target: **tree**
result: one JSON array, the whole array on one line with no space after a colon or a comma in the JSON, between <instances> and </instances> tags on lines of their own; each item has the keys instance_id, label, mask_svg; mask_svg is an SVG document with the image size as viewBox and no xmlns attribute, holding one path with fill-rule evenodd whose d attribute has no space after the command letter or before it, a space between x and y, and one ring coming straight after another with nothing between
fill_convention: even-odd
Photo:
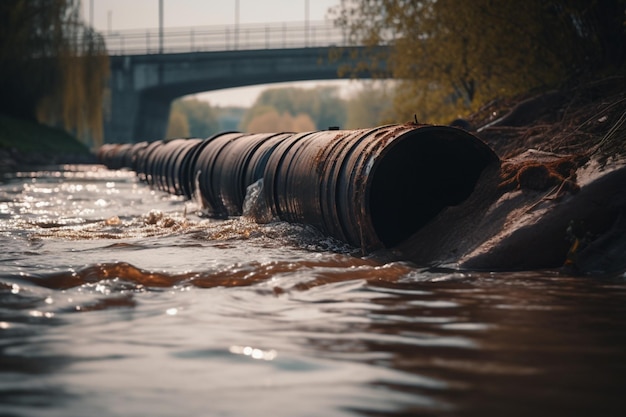
<instances>
[{"instance_id":1,"label":"tree","mask_svg":"<svg viewBox=\"0 0 626 417\"><path fill-rule=\"evenodd\" d=\"M280 113L275 109L266 107L266 111L254 117L248 124L247 131L257 133L280 132L299 132L315 130L315 126L312 120L307 114L301 113L295 116L295 117L286 112Z\"/></svg>"},{"instance_id":2,"label":"tree","mask_svg":"<svg viewBox=\"0 0 626 417\"><path fill-rule=\"evenodd\" d=\"M389 63L395 79L401 80L395 104L397 116L405 119L414 113L422 114L421 119L440 119L454 117L456 113L475 109L482 103L497 96L506 96L536 88L546 88L569 78L593 71L624 65L626 38L624 23L625 0L530 0L522 2L499 0L428 0L420 1L398 0L345 0L333 12L336 22L346 30L353 42L374 45L388 44L393 49Z\"/></svg>"},{"instance_id":3,"label":"tree","mask_svg":"<svg viewBox=\"0 0 626 417\"><path fill-rule=\"evenodd\" d=\"M98 141L102 136L102 109L109 72L108 58L103 40L99 35L80 21L80 0L3 0L0 4L0 89L3 94L0 111L13 116L62 126L78 135L90 131Z\"/></svg>"},{"instance_id":4,"label":"tree","mask_svg":"<svg viewBox=\"0 0 626 417\"><path fill-rule=\"evenodd\" d=\"M166 134L166 138L170 139L179 138L184 138L190 136L190 130L188 120L185 114L181 111L177 109L172 109L169 116L168 126Z\"/></svg>"},{"instance_id":5,"label":"tree","mask_svg":"<svg viewBox=\"0 0 626 417\"><path fill-rule=\"evenodd\" d=\"M172 114L177 112L184 116L188 125L188 130L186 136L190 135L195 137L204 138L208 137L216 133L220 130L220 125L214 109L209 103L195 99L184 99L182 100L177 100L173 103L170 118L172 121Z\"/></svg>"},{"instance_id":6,"label":"tree","mask_svg":"<svg viewBox=\"0 0 626 417\"><path fill-rule=\"evenodd\" d=\"M366 84L362 89L354 94L347 102L347 119L345 128L350 129L355 129L373 127L384 124L390 120L393 116L390 111L392 106L392 100L390 95L385 86L374 84Z\"/></svg>"},{"instance_id":7,"label":"tree","mask_svg":"<svg viewBox=\"0 0 626 417\"><path fill-rule=\"evenodd\" d=\"M316 130L316 127L314 123L311 119L309 115L301 113L291 118L291 131L296 132L306 132Z\"/></svg>"},{"instance_id":8,"label":"tree","mask_svg":"<svg viewBox=\"0 0 626 417\"><path fill-rule=\"evenodd\" d=\"M240 123L248 109L243 107L230 106L224 107L218 107L214 109L216 110L219 126L218 131L233 131L237 130Z\"/></svg>"},{"instance_id":9,"label":"tree","mask_svg":"<svg viewBox=\"0 0 626 417\"><path fill-rule=\"evenodd\" d=\"M287 113L294 117L300 114L307 114L314 123L314 129L325 129L331 126L342 126L345 122L346 113L345 102L340 98L338 89L334 87L321 87L310 89L289 87L285 88L273 88L263 91L254 104L242 120L240 126L241 130L249 130L249 124L251 120L272 109L276 110L280 114Z\"/></svg>"}]
</instances>

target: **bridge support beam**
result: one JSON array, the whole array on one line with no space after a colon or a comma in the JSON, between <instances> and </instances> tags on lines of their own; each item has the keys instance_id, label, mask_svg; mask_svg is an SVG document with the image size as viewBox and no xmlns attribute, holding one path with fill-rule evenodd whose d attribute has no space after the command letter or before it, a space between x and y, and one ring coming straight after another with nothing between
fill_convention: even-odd
<instances>
[{"instance_id":1,"label":"bridge support beam","mask_svg":"<svg viewBox=\"0 0 626 417\"><path fill-rule=\"evenodd\" d=\"M171 103L173 99L165 96L160 96L156 94L145 93L140 95L137 108L136 117L134 122L133 137L132 142L144 141L152 141L165 138L168 125Z\"/></svg>"},{"instance_id":2,"label":"bridge support beam","mask_svg":"<svg viewBox=\"0 0 626 417\"><path fill-rule=\"evenodd\" d=\"M108 105L111 108L105 109L104 132L105 142L112 142L129 143L135 141L134 135L136 116L138 111L140 94L135 87L132 58L131 56L122 56L118 57L111 57L111 76L109 84L110 98Z\"/></svg>"},{"instance_id":3,"label":"bridge support beam","mask_svg":"<svg viewBox=\"0 0 626 417\"><path fill-rule=\"evenodd\" d=\"M104 123L104 136L106 142L132 143L137 141L135 137L135 125L137 118L139 97L138 93L132 90L124 91L111 92L110 109Z\"/></svg>"},{"instance_id":4,"label":"bridge support beam","mask_svg":"<svg viewBox=\"0 0 626 417\"><path fill-rule=\"evenodd\" d=\"M151 141L164 138L167 127L171 102L175 96L165 94L160 90L162 73L162 63L145 65L135 56L124 56L111 59L110 100L110 107L105 118L104 134L106 142L132 143L145 140Z\"/></svg>"}]
</instances>

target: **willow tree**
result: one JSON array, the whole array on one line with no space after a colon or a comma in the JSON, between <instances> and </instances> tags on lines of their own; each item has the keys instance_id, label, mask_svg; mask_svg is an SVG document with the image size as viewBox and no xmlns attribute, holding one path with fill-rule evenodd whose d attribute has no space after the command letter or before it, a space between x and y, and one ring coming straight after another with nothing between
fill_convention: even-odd
<instances>
[{"instance_id":1,"label":"willow tree","mask_svg":"<svg viewBox=\"0 0 626 417\"><path fill-rule=\"evenodd\" d=\"M98 141L102 138L102 110L106 84L109 73L108 57L102 37L80 21L80 0L3 0L0 4L0 88L3 93L0 102L0 112L63 127L68 130L81 136L88 132Z\"/></svg>"},{"instance_id":2,"label":"willow tree","mask_svg":"<svg viewBox=\"0 0 626 417\"><path fill-rule=\"evenodd\" d=\"M389 64L395 78L401 80L395 102L397 116L409 120L415 112L420 119L432 122L441 122L476 108L482 103L495 97L512 95L524 91L552 86L575 75L602 70L612 66L623 66L625 41L624 16L626 0L566 0L556 1L534 0L515 2L504 0L422 0L344 0L333 12L337 24L343 27L353 42L372 46L386 44L392 48Z\"/></svg>"}]
</instances>

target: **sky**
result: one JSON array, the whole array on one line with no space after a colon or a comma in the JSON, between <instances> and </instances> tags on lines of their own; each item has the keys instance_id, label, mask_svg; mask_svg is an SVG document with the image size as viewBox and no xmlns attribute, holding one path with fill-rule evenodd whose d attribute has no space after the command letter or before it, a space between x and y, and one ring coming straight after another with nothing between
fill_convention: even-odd
<instances>
[{"instance_id":1,"label":"sky","mask_svg":"<svg viewBox=\"0 0 626 417\"><path fill-rule=\"evenodd\" d=\"M341 0L163 0L163 27L168 28L235 24L238 4L238 18L240 24L260 23L305 22L307 14L310 21L321 21L328 18L328 9L339 4ZM133 29L144 29L157 28L159 24L159 0L82 0L84 18L87 23L93 22L95 29L102 32L109 30L115 31ZM223 90L194 95L200 99L205 100L216 106L251 106L260 92L269 87L265 85ZM308 88L318 85L337 85L345 95L356 88L357 81L336 80L330 81L272 84L271 86L296 86Z\"/></svg>"}]
</instances>

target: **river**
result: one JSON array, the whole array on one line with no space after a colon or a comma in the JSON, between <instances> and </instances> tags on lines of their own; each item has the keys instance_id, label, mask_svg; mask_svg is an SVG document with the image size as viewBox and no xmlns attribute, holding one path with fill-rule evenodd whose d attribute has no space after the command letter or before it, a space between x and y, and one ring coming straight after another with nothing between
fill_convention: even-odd
<instances>
[{"instance_id":1,"label":"river","mask_svg":"<svg viewBox=\"0 0 626 417\"><path fill-rule=\"evenodd\" d=\"M365 255L306 226L281 223L257 224L240 217L217 221L197 216L197 204L154 190L139 182L132 171L112 171L96 165L57 167L7 174L0 180L0 416L392 416L621 416L626 414L626 273L605 277L574 277L547 270L509 273L430 269Z\"/></svg>"}]
</instances>

